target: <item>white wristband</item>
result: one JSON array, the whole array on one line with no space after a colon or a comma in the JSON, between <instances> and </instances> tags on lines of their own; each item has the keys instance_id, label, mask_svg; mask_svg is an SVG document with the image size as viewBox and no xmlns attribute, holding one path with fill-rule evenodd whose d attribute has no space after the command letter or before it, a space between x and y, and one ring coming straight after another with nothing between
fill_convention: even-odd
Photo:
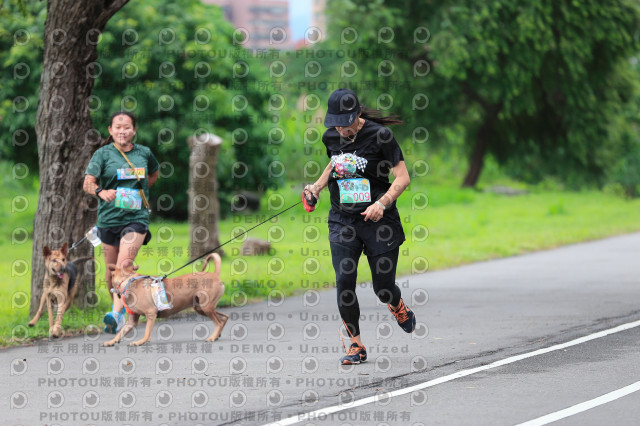
<instances>
[{"instance_id":1,"label":"white wristband","mask_svg":"<svg viewBox=\"0 0 640 426\"><path fill-rule=\"evenodd\" d=\"M386 206L379 201L375 201L375 203L379 205L383 210L386 210Z\"/></svg>"}]
</instances>

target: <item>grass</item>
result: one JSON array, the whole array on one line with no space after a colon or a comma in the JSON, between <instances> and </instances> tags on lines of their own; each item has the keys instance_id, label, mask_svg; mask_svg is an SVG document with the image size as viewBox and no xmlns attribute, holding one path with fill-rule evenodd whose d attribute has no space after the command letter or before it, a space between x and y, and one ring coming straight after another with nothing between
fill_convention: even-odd
<instances>
[{"instance_id":1,"label":"grass","mask_svg":"<svg viewBox=\"0 0 640 426\"><path fill-rule=\"evenodd\" d=\"M640 200L626 200L597 191L569 192L558 190L531 190L529 194L512 197L460 188L454 183L426 177L415 181L398 202L407 240L401 248L398 276L448 268L463 264L516 255L640 230L638 215ZM300 205L251 231L249 237L270 240L273 250L266 256L244 257L240 250L244 236L225 245L222 272L226 290L221 306L236 306L271 297L279 297L300 293L310 289L334 288L334 277L327 239L328 194L323 192L318 209L308 215ZM36 185L23 185L1 194L0 250L5 254L0 260L0 275L10 278L0 289L0 345L6 346L48 336L46 313L35 328L28 330L29 312L31 245L30 237L37 199ZM150 244L142 249L137 259L141 272L160 275L171 271L187 262L188 224L155 220L150 227L154 237ZM300 185L295 184L266 195L262 203L262 210L256 213L232 216L220 223L220 241L224 242L299 201ZM68 333L100 330L102 316L111 305L101 272L97 280L98 305L95 309L81 310L74 307L64 318L63 327ZM363 259L359 266L359 281L370 281L367 261ZM100 271L105 271L101 252L96 250ZM179 273L188 273L190 266Z\"/></svg>"}]
</instances>

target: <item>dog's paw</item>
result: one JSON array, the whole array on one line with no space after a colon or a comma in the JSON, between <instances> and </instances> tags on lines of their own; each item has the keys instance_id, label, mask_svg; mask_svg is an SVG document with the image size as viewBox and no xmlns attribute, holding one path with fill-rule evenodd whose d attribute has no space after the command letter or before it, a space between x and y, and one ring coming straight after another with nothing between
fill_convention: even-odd
<instances>
[{"instance_id":1,"label":"dog's paw","mask_svg":"<svg viewBox=\"0 0 640 426\"><path fill-rule=\"evenodd\" d=\"M34 327L35 325L35 323L29 322L28 325L30 327Z\"/></svg>"},{"instance_id":2,"label":"dog's paw","mask_svg":"<svg viewBox=\"0 0 640 426\"><path fill-rule=\"evenodd\" d=\"M130 343L129 346L133 347L134 346L140 346L148 342L148 341L143 339L135 342Z\"/></svg>"},{"instance_id":3,"label":"dog's paw","mask_svg":"<svg viewBox=\"0 0 640 426\"><path fill-rule=\"evenodd\" d=\"M115 343L117 342L112 341L108 341L103 344L104 347L111 347L115 346Z\"/></svg>"}]
</instances>

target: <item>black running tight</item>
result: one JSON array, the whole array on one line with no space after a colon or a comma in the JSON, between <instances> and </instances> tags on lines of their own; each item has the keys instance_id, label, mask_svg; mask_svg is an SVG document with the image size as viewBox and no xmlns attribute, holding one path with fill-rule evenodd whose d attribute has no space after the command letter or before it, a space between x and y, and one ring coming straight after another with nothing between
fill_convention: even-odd
<instances>
[{"instance_id":1,"label":"black running tight","mask_svg":"<svg viewBox=\"0 0 640 426\"><path fill-rule=\"evenodd\" d=\"M342 319L349 330L350 334L354 337L360 335L359 323L360 311L356 291L357 267L363 249L330 242L332 261L336 276L337 300L339 311ZM400 303L401 291L395 282L396 269L399 252L399 247L393 250L376 256L367 257L371 269L373 289L376 295L382 303L389 304L396 306Z\"/></svg>"}]
</instances>

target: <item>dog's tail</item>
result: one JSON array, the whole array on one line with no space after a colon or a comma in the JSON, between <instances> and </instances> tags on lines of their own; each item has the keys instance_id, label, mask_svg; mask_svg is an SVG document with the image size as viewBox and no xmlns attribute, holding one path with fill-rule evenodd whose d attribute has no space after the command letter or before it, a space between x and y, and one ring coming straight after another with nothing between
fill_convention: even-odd
<instances>
[{"instance_id":1,"label":"dog's tail","mask_svg":"<svg viewBox=\"0 0 640 426\"><path fill-rule=\"evenodd\" d=\"M210 260L213 259L214 261L215 269L215 273L219 280L220 276L221 264L221 259L220 255L216 253L211 253L213 254L209 254L205 259L205 262L201 271L204 272Z\"/></svg>"}]
</instances>

